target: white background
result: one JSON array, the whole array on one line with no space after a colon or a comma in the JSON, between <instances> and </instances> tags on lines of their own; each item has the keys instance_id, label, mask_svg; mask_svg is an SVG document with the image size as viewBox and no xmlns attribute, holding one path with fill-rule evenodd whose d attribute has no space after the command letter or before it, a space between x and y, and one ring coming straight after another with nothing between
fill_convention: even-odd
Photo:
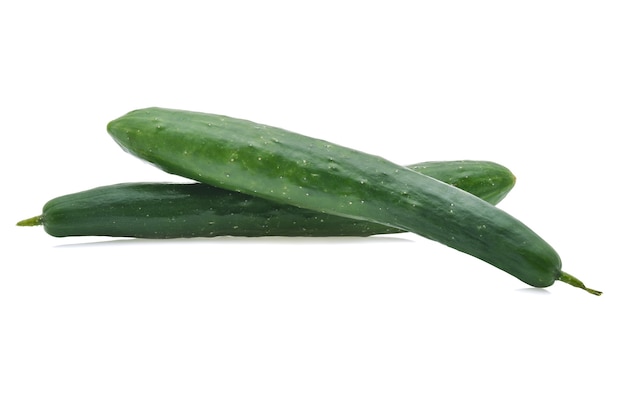
<instances>
[{"instance_id":1,"label":"white background","mask_svg":"<svg viewBox=\"0 0 626 408\"><path fill-rule=\"evenodd\" d=\"M21 1L3 5L0 12L2 165L0 305L0 407L398 407L421 406L542 407L569 406L624 407L626 283L624 257L624 147L619 143L626 131L626 13L623 1L318 1L128 2ZM482 262L411 234L360 239L212 239L161 241L48 237L41 228L16 228L16 221L36 215L47 200L66 193L117 182L178 180L124 153L105 132L107 122L131 110L151 106L196 110L245 118L353 147L404 164L427 160L477 159L500 162L517 174L517 186L500 206L531 226L559 251L566 270L605 294L598 298L559 282L546 290L533 289Z\"/></svg>"}]
</instances>

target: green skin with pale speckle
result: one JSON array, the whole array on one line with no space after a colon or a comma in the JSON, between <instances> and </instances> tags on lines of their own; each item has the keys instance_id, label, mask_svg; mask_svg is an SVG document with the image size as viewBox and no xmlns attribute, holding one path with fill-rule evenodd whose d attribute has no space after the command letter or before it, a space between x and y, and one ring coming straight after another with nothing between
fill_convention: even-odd
<instances>
[{"instance_id":1,"label":"green skin with pale speckle","mask_svg":"<svg viewBox=\"0 0 626 408\"><path fill-rule=\"evenodd\" d=\"M315 211L277 203L261 198L218 188L202 183L124 183L100 187L54 198L45 204L41 216L24 221L19 225L43 225L47 233L56 237L77 236L104 236L150 238L160 239L169 238L232 236L363 236L404 232L397 229L379 224L326 214ZM408 167L456 186L495 204L502 200L515 184L515 177L508 169L495 163L480 161L423 162Z\"/></svg>"},{"instance_id":2,"label":"green skin with pale speckle","mask_svg":"<svg viewBox=\"0 0 626 408\"><path fill-rule=\"evenodd\" d=\"M376 223L415 233L481 259L535 287L547 287L566 274L561 271L561 260L553 248L526 225L500 209L464 191L379 157L274 127L225 116L161 108L149 108L133 111L109 123L108 132L124 150L157 166L165 171L215 186L264 198L272 201L339 216Z\"/></svg>"}]
</instances>

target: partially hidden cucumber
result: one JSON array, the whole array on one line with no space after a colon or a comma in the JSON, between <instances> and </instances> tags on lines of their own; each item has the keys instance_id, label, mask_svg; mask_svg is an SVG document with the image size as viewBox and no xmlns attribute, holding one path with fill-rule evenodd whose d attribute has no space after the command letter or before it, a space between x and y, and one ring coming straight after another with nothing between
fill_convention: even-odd
<instances>
[{"instance_id":1,"label":"partially hidden cucumber","mask_svg":"<svg viewBox=\"0 0 626 408\"><path fill-rule=\"evenodd\" d=\"M403 232L398 229L380 224L320 213L316 211L273 202L262 198L215 187L202 183L177 184L173 183L124 183L96 188L55 198L45 204L41 215L19 222L21 226L43 225L47 233L56 237L75 236L104 236L150 238L173 238L231 236L362 236ZM496 163L484 161L450 161L446 162L428 162L407 166L422 173L463 189L496 205L514 187L515 177L507 168Z\"/></svg>"},{"instance_id":2,"label":"partially hidden cucumber","mask_svg":"<svg viewBox=\"0 0 626 408\"><path fill-rule=\"evenodd\" d=\"M162 108L148 108L134 111L110 122L107 127L109 133L123 149L171 173L220 187L320 212L377 223L415 233L476 257L535 287L547 287L560 280L596 295L602 293L588 288L579 280L562 271L561 258L548 243L522 222L498 208L462 190L421 174L380 157L278 128L226 116Z\"/></svg>"}]
</instances>

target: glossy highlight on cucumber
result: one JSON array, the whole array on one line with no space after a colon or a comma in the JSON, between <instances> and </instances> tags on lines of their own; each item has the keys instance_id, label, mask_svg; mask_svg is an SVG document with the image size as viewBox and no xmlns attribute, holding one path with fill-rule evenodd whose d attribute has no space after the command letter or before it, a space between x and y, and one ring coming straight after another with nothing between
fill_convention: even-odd
<instances>
[{"instance_id":1,"label":"glossy highlight on cucumber","mask_svg":"<svg viewBox=\"0 0 626 408\"><path fill-rule=\"evenodd\" d=\"M45 204L41 215L19 222L20 226L42 225L47 233L56 237L75 236L103 236L149 238L178 238L232 236L311 236L363 236L404 232L398 229L375 223L331 215L278 203L257 197L218 188L202 183L145 183L124 183L100 187L54 198ZM456 161L419 163L408 167L463 189L495 204L501 201L515 184L515 177L507 168L493 162L460 160Z\"/></svg>"},{"instance_id":2,"label":"glossy highlight on cucumber","mask_svg":"<svg viewBox=\"0 0 626 408\"><path fill-rule=\"evenodd\" d=\"M385 225L418 234L478 258L535 287L548 287L558 280L580 287L597 296L600 292L585 287L582 283L563 271L560 257L550 245L525 224L502 210L464 191L396 164L380 157L282 129L228 116L161 108L138 109L110 122L107 127L109 133L124 150L157 166L165 171L208 184L316 211Z\"/></svg>"}]
</instances>

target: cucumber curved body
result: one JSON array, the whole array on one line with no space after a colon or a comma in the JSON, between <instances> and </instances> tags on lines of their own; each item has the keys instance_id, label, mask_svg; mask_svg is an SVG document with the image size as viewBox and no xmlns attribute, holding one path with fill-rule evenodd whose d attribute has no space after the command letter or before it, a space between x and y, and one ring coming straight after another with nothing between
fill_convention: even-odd
<instances>
[{"instance_id":1,"label":"cucumber curved body","mask_svg":"<svg viewBox=\"0 0 626 408\"><path fill-rule=\"evenodd\" d=\"M535 287L548 287L558 280L571 280L569 275L562 271L561 259L555 250L528 226L502 210L464 191L379 157L318 139L312 138L282 129L226 116L162 108L147 108L133 111L109 123L106 130L124 150L149 162L168 172L209 184L279 202L330 214L377 223L418 234L478 258Z\"/></svg>"},{"instance_id":2,"label":"cucumber curved body","mask_svg":"<svg viewBox=\"0 0 626 408\"><path fill-rule=\"evenodd\" d=\"M43 225L47 233L56 237L75 236L103 236L153 238L177 238L231 236L364 236L403 232L398 229L375 223L331 215L278 203L261 198L218 188L202 183L177 184L173 183L122 183L83 191L54 198L45 204L41 215L30 220L30 224ZM408 166L430 176L449 183L496 204L511 190L515 182L515 176L506 168L496 163L481 161L453 161L449 162L429 162ZM20 225L29 225L26 220Z\"/></svg>"}]
</instances>

